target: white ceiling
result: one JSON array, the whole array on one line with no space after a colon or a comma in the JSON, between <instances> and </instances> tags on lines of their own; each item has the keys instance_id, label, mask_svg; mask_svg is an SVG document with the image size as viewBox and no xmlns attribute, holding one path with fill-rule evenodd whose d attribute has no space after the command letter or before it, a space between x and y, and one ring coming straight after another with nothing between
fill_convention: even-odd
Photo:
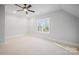
<instances>
[{"instance_id":1,"label":"white ceiling","mask_svg":"<svg viewBox=\"0 0 79 59\"><path fill-rule=\"evenodd\" d=\"M79 17L79 4L68 4L64 5L61 5L62 9L63 9L68 12L77 17Z\"/></svg>"},{"instance_id":2,"label":"white ceiling","mask_svg":"<svg viewBox=\"0 0 79 59\"><path fill-rule=\"evenodd\" d=\"M55 4L32 4L32 7L30 9L35 11L35 13L28 12L30 13L27 15L26 16L25 12L17 12L15 11L21 9L15 5L8 4L10 5L5 5L5 12L7 13L20 15L29 17L38 15L47 13L57 11L55 10L60 10L60 6Z\"/></svg>"},{"instance_id":3,"label":"white ceiling","mask_svg":"<svg viewBox=\"0 0 79 59\"><path fill-rule=\"evenodd\" d=\"M23 12L17 12L15 11L20 9L20 8L14 5L10 4L6 5L5 6L5 12L8 13L13 14L20 15L28 17L30 17L43 14L51 12L54 12L58 10L62 9L74 15L75 16L79 17L79 5L77 4L61 4L63 5L55 4L32 4L32 6L33 7L29 8L35 11L35 13L28 12L30 13L27 15Z\"/></svg>"}]
</instances>

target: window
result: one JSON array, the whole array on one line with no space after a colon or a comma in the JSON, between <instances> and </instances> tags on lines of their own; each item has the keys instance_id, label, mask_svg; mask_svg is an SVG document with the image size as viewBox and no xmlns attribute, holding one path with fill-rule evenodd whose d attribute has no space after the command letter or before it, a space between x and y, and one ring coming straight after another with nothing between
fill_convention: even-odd
<instances>
[{"instance_id":1,"label":"window","mask_svg":"<svg viewBox=\"0 0 79 59\"><path fill-rule=\"evenodd\" d=\"M39 19L37 22L38 27L37 25L38 28L38 32L49 32L49 19L47 18L43 19Z\"/></svg>"}]
</instances>

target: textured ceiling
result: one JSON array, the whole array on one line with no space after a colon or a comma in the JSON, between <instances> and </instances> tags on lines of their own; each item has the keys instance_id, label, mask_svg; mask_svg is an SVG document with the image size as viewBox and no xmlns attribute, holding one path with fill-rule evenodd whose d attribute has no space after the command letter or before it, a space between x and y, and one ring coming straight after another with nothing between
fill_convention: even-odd
<instances>
[{"instance_id":1,"label":"textured ceiling","mask_svg":"<svg viewBox=\"0 0 79 59\"><path fill-rule=\"evenodd\" d=\"M32 4L32 6L33 7L29 8L35 11L35 13L28 12L30 13L27 15L23 12L17 12L15 11L20 9L20 8L14 5L10 4L6 5L5 6L5 12L7 13L19 15L23 16L30 17L43 14L51 12L55 12L55 11L63 9L64 10L67 12L68 12L74 15L75 16L79 17L79 5L77 4L60 4L62 5L56 4ZM16 13L15 14L15 12L16 12Z\"/></svg>"},{"instance_id":2,"label":"textured ceiling","mask_svg":"<svg viewBox=\"0 0 79 59\"><path fill-rule=\"evenodd\" d=\"M21 11L21 12L16 12L16 10L22 9L14 5L9 4L9 5L5 5L5 11L6 13L10 13L10 14L17 14L17 15L27 16L27 17L36 16L36 15L45 14L45 13L53 12L57 10L60 10L60 6L59 5L55 5L55 4L32 4L32 7L30 9L35 11L35 13L28 12L29 14L27 15L25 14L25 12ZM16 12L16 13L15 12Z\"/></svg>"}]
</instances>

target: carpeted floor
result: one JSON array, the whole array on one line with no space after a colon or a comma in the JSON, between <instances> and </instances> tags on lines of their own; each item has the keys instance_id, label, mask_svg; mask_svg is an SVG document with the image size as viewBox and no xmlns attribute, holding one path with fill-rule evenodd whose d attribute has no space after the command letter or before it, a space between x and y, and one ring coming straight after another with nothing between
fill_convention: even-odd
<instances>
[{"instance_id":1,"label":"carpeted floor","mask_svg":"<svg viewBox=\"0 0 79 59\"><path fill-rule=\"evenodd\" d=\"M3 55L5 54L10 55L18 55L16 54L23 55L31 55L29 54L36 55L68 55L72 54L72 53L56 45L56 43L48 41L48 40L43 39L30 36L26 36L24 37L17 38L11 39L7 39L5 44L0 45L0 54Z\"/></svg>"}]
</instances>

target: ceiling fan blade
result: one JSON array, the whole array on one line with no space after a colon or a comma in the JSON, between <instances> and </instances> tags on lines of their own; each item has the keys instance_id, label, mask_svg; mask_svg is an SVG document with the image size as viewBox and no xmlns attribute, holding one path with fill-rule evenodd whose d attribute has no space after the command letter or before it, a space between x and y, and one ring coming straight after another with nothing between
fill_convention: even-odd
<instances>
[{"instance_id":1,"label":"ceiling fan blade","mask_svg":"<svg viewBox=\"0 0 79 59\"><path fill-rule=\"evenodd\" d=\"M27 4L24 4L25 8Z\"/></svg>"},{"instance_id":2,"label":"ceiling fan blade","mask_svg":"<svg viewBox=\"0 0 79 59\"><path fill-rule=\"evenodd\" d=\"M30 10L27 11L34 12L36 11Z\"/></svg>"},{"instance_id":3,"label":"ceiling fan blade","mask_svg":"<svg viewBox=\"0 0 79 59\"><path fill-rule=\"evenodd\" d=\"M22 10L16 10L19 11L24 11Z\"/></svg>"},{"instance_id":4,"label":"ceiling fan blade","mask_svg":"<svg viewBox=\"0 0 79 59\"><path fill-rule=\"evenodd\" d=\"M26 13L27 14L28 14L27 10Z\"/></svg>"},{"instance_id":5,"label":"ceiling fan blade","mask_svg":"<svg viewBox=\"0 0 79 59\"><path fill-rule=\"evenodd\" d=\"M17 6L21 8L24 8L20 6L21 5L15 4Z\"/></svg>"},{"instance_id":6,"label":"ceiling fan blade","mask_svg":"<svg viewBox=\"0 0 79 59\"><path fill-rule=\"evenodd\" d=\"M28 5L27 9L33 6L29 5Z\"/></svg>"}]
</instances>

